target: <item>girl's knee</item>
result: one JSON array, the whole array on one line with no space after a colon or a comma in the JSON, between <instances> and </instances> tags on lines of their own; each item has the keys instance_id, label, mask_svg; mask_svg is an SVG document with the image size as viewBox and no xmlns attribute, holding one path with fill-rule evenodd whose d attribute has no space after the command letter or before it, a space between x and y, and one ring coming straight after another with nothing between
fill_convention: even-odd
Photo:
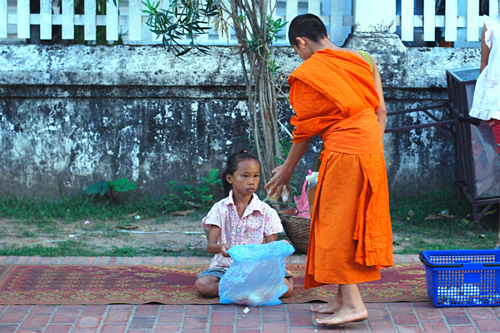
<instances>
[{"instance_id":1,"label":"girl's knee","mask_svg":"<svg viewBox=\"0 0 500 333\"><path fill-rule=\"evenodd\" d=\"M217 296L218 294L218 285L212 281L207 279L199 278L195 283L196 290L201 294L204 296L208 296L210 297Z\"/></svg>"},{"instance_id":2,"label":"girl's knee","mask_svg":"<svg viewBox=\"0 0 500 333\"><path fill-rule=\"evenodd\" d=\"M292 296L293 290L294 285L293 280L292 278L285 278L285 284L288 288L287 292L286 293L281 296L287 298L288 297Z\"/></svg>"}]
</instances>

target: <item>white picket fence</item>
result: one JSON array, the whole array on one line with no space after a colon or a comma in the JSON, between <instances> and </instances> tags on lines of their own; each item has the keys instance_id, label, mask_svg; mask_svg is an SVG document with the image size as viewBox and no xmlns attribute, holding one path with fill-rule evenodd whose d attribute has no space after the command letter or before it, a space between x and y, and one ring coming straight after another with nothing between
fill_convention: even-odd
<instances>
[{"instance_id":1,"label":"white picket fence","mask_svg":"<svg viewBox=\"0 0 500 333\"><path fill-rule=\"evenodd\" d=\"M154 44L161 43L146 25L147 16L143 11L145 7L141 0L117 0L118 7L110 0L106 4L106 15L96 15L96 0L84 0L84 14L74 14L74 0L60 0L61 7L55 6L59 1L47 0L40 0L40 13L30 13L30 0L0 0L0 40L22 40L30 38L30 25L40 25L40 40L52 40L52 25L62 26L62 39L74 40L76 26L84 26L84 40L89 41L96 41L96 26L106 26L106 39L111 42L121 37L125 44ZM465 28L467 32L467 41L478 41L480 37L480 29L483 24L483 19L479 14L479 0L446 0L445 15L435 15L436 0L423 0L423 15L416 15L415 0L395 0L400 9L401 15L394 13L396 25L403 41L413 41L416 34L423 31L423 41L435 41L435 28L444 28L446 41L456 41L458 28ZM332 40L341 43L352 29L352 1L357 1L359 6L364 0L278 0L276 16L288 21L298 14L309 12L320 16L326 24ZM227 37L212 31L208 35L198 36L197 43L208 45L228 45ZM489 0L490 13L496 13L498 9L498 0ZM458 3L466 3L467 15L458 15ZM288 44L284 29L282 39L278 44ZM234 38L230 38L229 44L235 43Z\"/></svg>"}]
</instances>

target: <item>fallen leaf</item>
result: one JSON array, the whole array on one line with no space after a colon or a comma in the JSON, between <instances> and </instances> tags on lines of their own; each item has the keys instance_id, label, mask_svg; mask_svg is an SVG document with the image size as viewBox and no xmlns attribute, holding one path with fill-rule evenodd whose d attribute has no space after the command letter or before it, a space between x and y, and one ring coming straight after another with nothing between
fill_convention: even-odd
<instances>
[{"instance_id":1,"label":"fallen leaf","mask_svg":"<svg viewBox=\"0 0 500 333\"><path fill-rule=\"evenodd\" d=\"M137 226L114 226L113 229L129 230L134 230L140 228Z\"/></svg>"},{"instance_id":2,"label":"fallen leaf","mask_svg":"<svg viewBox=\"0 0 500 333\"><path fill-rule=\"evenodd\" d=\"M424 219L426 220L430 220L447 219L455 217L453 215L445 214L431 214Z\"/></svg>"},{"instance_id":3,"label":"fallen leaf","mask_svg":"<svg viewBox=\"0 0 500 333\"><path fill-rule=\"evenodd\" d=\"M170 214L173 216L186 216L193 213L196 210L187 210L183 211L176 211Z\"/></svg>"},{"instance_id":4,"label":"fallen leaf","mask_svg":"<svg viewBox=\"0 0 500 333\"><path fill-rule=\"evenodd\" d=\"M197 208L201 208L201 205L193 202L191 201L186 201L187 204L192 207Z\"/></svg>"}]
</instances>

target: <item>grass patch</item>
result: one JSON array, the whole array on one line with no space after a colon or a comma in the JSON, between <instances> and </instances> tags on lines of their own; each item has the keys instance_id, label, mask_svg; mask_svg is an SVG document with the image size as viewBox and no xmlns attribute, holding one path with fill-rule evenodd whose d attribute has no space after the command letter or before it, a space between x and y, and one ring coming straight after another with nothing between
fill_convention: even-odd
<instances>
[{"instance_id":1,"label":"grass patch","mask_svg":"<svg viewBox=\"0 0 500 333\"><path fill-rule=\"evenodd\" d=\"M49 247L38 244L33 246L8 246L0 249L0 255L5 256L42 256L46 257L71 256L120 256L124 257L145 256L161 256L165 255L165 251L155 248L156 249L142 247L136 248L127 246L119 247L114 247L109 250L104 250L97 248L93 248L84 242L80 241L70 241L59 242Z\"/></svg>"},{"instance_id":2,"label":"grass patch","mask_svg":"<svg viewBox=\"0 0 500 333\"><path fill-rule=\"evenodd\" d=\"M22 237L29 238L37 237L36 236L36 234L28 230L24 230L22 233Z\"/></svg>"},{"instance_id":3,"label":"grass patch","mask_svg":"<svg viewBox=\"0 0 500 333\"><path fill-rule=\"evenodd\" d=\"M123 202L119 204L95 200L87 196L81 196L51 201L47 200L21 199L13 197L0 198L0 219L15 221L19 224L17 236L0 224L0 243L4 237L21 237L35 243L38 231L43 231L56 236L60 240L47 244L31 244L24 242L26 246L12 245L0 245L0 255L25 256L152 256L177 255L194 255L207 256L208 252L194 248L186 242L183 249L175 252L166 244L132 246L128 242L129 234L121 232L113 227L140 226L141 221L134 218L135 213L144 218L151 219L159 225L175 221L173 216L164 214L165 203L148 198ZM469 220L472 208L469 202L461 199L454 190L435 192L411 198L393 198L390 203L395 248L395 253L412 254L427 250L482 249L492 249L496 244L498 232L498 214L496 206L481 222L487 233L483 235L474 222ZM97 233L104 243L114 239L123 241L123 245L106 248L87 244L91 235ZM207 211L197 210L187 218L198 224ZM80 233L79 237L68 240L68 234ZM91 220L90 224L85 224L85 220ZM70 223L78 227L69 228ZM431 216L440 217L432 220Z\"/></svg>"},{"instance_id":4,"label":"grass patch","mask_svg":"<svg viewBox=\"0 0 500 333\"><path fill-rule=\"evenodd\" d=\"M493 207L487 216L479 222L487 231L484 235L472 219L472 207L468 201L462 199L456 191L450 189L449 191L428 193L422 196L406 199L397 199L391 200L391 213L396 253L418 253L425 250L486 249L492 249L496 244L499 226L498 207Z\"/></svg>"},{"instance_id":5,"label":"grass patch","mask_svg":"<svg viewBox=\"0 0 500 333\"><path fill-rule=\"evenodd\" d=\"M207 256L207 251L191 250L188 249L181 252L173 252L167 251L157 248L148 248L144 247L136 248L127 246L119 247L115 247L110 250L104 250L91 248L83 242L69 241L58 243L58 246L52 247L48 247L40 245L28 246L11 246L0 248L0 256L31 256L54 257L81 256L93 257L96 256L105 256L114 257L118 256L122 257L159 256L182 256Z\"/></svg>"},{"instance_id":6,"label":"grass patch","mask_svg":"<svg viewBox=\"0 0 500 333\"><path fill-rule=\"evenodd\" d=\"M124 216L136 213L147 218L161 215L163 204L150 198L125 201L119 204L108 201L100 201L88 196L76 196L78 197L66 198L59 200L37 200L30 198L5 197L0 199L0 217L22 220L26 222L43 223L56 219L61 219L72 221L83 219L103 220L114 219L124 219Z\"/></svg>"}]
</instances>

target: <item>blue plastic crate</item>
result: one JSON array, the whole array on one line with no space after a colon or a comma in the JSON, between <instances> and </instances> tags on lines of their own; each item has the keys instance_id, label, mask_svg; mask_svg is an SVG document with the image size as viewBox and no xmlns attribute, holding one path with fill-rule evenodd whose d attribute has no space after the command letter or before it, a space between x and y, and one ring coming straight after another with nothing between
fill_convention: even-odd
<instances>
[{"instance_id":1,"label":"blue plastic crate","mask_svg":"<svg viewBox=\"0 0 500 333\"><path fill-rule=\"evenodd\" d=\"M425 264L428 296L436 307L490 306L500 306L500 250L449 250L447 251L424 251L420 253L420 260Z\"/></svg>"}]
</instances>

